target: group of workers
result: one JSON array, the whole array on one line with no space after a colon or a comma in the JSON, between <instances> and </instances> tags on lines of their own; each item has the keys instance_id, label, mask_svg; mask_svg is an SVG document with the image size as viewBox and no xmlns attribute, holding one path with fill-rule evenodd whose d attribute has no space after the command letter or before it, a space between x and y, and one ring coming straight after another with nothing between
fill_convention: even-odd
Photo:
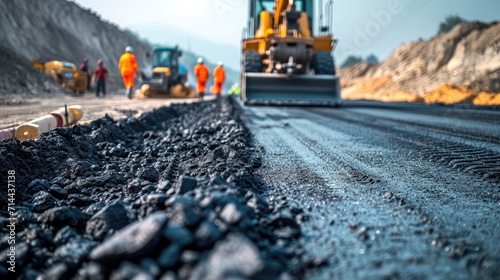
<instances>
[{"instance_id":1,"label":"group of workers","mask_svg":"<svg viewBox=\"0 0 500 280\"><path fill-rule=\"evenodd\" d=\"M119 64L119 70L122 77L126 91L126 95L129 99L132 98L134 86L135 77L139 77L139 69L136 58L134 54L134 49L130 46L125 48L125 53L120 57ZM197 59L197 64L194 68L194 74L197 81L196 90L200 99L203 99L207 91L206 86L210 76L210 70L204 63L203 59L201 57ZM96 88L96 97L99 97L101 90L104 97L106 94L106 81L108 78L108 70L103 65L103 60L99 59L97 63L98 67L93 73L92 78L95 82ZM223 63L219 61L213 71L214 82L211 91L215 96L220 97L226 77L226 72L224 68ZM89 72L88 59L85 59L80 67L80 71ZM187 70L184 65L180 65L179 72L183 72L183 74L187 74ZM90 88L90 76L89 75L88 84Z\"/></svg>"},{"instance_id":2,"label":"group of workers","mask_svg":"<svg viewBox=\"0 0 500 280\"><path fill-rule=\"evenodd\" d=\"M87 89L91 89L91 80L94 80L95 82L96 93L96 97L100 97L99 96L102 90L102 92L103 98L106 94L106 81L108 78L108 70L104 67L103 60L100 58L97 62L98 67L94 70L92 77L89 74L87 77ZM80 66L80 71L88 73L89 71L88 60L89 59L85 58Z\"/></svg>"},{"instance_id":3,"label":"group of workers","mask_svg":"<svg viewBox=\"0 0 500 280\"><path fill-rule=\"evenodd\" d=\"M125 53L121 57L119 61L119 69L125 85L127 97L131 98L133 90L134 84L134 78L139 76L139 70L135 55L133 53L133 48L129 46L125 49ZM96 93L96 97L99 97L102 90L102 97L106 96L106 82L109 76L108 71L104 66L103 60L99 59L97 62L98 67L93 71L92 79L95 83ZM89 59L85 58L80 66L80 71L85 72L89 72L88 60ZM90 89L91 79L90 74L87 81L88 89Z\"/></svg>"},{"instance_id":4,"label":"group of workers","mask_svg":"<svg viewBox=\"0 0 500 280\"><path fill-rule=\"evenodd\" d=\"M206 85L208 80L210 76L210 72L208 67L204 63L202 58L200 57L197 62L198 63L194 68L194 75L196 76L197 80L196 90L200 99L204 99L203 98L206 92ZM219 61L213 72L214 74L214 82L211 88L211 92L217 97L219 97L221 93L226 77L226 73L224 68L222 62Z\"/></svg>"}]
</instances>

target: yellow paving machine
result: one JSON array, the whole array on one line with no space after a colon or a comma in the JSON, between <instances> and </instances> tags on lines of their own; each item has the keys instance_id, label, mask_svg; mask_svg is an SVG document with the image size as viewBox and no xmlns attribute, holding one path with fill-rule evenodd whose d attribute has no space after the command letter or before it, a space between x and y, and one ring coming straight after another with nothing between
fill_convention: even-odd
<instances>
[{"instance_id":1,"label":"yellow paving machine","mask_svg":"<svg viewBox=\"0 0 500 280\"><path fill-rule=\"evenodd\" d=\"M244 37L242 41L242 60L243 66L241 78L241 100L246 105L316 105L337 106L341 104L341 94L339 78L336 74L335 64L332 54L337 41L333 39L332 30L333 1L327 1L324 6L322 0L250 0L248 25L244 31ZM322 15L325 10L327 15Z\"/></svg>"}]
</instances>

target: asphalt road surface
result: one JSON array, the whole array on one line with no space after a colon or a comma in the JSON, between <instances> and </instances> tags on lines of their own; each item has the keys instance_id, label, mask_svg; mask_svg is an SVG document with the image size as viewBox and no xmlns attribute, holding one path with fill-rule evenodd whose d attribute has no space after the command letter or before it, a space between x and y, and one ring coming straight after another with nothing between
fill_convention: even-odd
<instances>
[{"instance_id":1,"label":"asphalt road surface","mask_svg":"<svg viewBox=\"0 0 500 280\"><path fill-rule=\"evenodd\" d=\"M306 276L310 279L371 279L375 278L402 279L500 279L500 111L496 110L459 107L407 105L370 102L349 102L340 108L262 107L247 107L246 117L258 147L262 145L264 165L259 171L269 186L269 198L286 197L287 203L295 203L303 206L302 223L304 250L316 259L316 266Z\"/></svg>"}]
</instances>

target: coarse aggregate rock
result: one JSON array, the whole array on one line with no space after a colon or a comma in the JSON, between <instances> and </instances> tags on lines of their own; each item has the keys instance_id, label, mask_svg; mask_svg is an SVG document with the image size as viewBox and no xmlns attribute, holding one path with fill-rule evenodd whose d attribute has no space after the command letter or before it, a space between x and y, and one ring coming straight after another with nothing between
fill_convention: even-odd
<instances>
[{"instance_id":1,"label":"coarse aggregate rock","mask_svg":"<svg viewBox=\"0 0 500 280\"><path fill-rule=\"evenodd\" d=\"M57 204L57 200L51 195L47 192L43 191L39 191L33 198L31 202L32 210L35 212L43 212L53 207Z\"/></svg>"},{"instance_id":2,"label":"coarse aggregate rock","mask_svg":"<svg viewBox=\"0 0 500 280\"><path fill-rule=\"evenodd\" d=\"M208 257L195 268L192 279L226 279L230 278L243 279L254 279L252 278L264 279L268 276L273 274L272 270L264 273L266 266L255 245L245 237L239 234L231 234L222 242L218 243Z\"/></svg>"},{"instance_id":3,"label":"coarse aggregate rock","mask_svg":"<svg viewBox=\"0 0 500 280\"><path fill-rule=\"evenodd\" d=\"M52 208L42 213L38 218L38 222L44 226L56 228L61 227L68 225L78 229L82 229L87 221L88 220L88 216L81 212L79 208L72 206L64 206Z\"/></svg>"},{"instance_id":4,"label":"coarse aggregate rock","mask_svg":"<svg viewBox=\"0 0 500 280\"><path fill-rule=\"evenodd\" d=\"M24 267L15 274L22 280L39 277L54 279L200 279L256 279L299 278L304 268L301 263L304 256L297 239L301 233L297 215L302 211L291 202L282 204L282 199L264 199L267 187L254 172L262 166L258 148L252 146L252 137L240 117L240 109L231 98L220 98L213 101L174 105L157 109L135 118L129 118L116 121L107 116L85 125L56 129L44 134L36 141L7 140L0 143L0 161L5 163L0 168L0 180L6 180L8 170L16 171L16 212L19 223L18 245L25 244ZM2 196L0 210L4 223L8 223L7 198ZM0 240L7 238L7 232L1 231ZM1 192L6 191L6 186L0 186ZM6 274L0 269L0 278Z\"/></svg>"},{"instance_id":5,"label":"coarse aggregate rock","mask_svg":"<svg viewBox=\"0 0 500 280\"><path fill-rule=\"evenodd\" d=\"M87 257L90 252L98 243L86 238L78 237L72 239L68 242L61 246L57 248L54 254L55 259L54 262L64 262L70 264L77 265Z\"/></svg>"},{"instance_id":6,"label":"coarse aggregate rock","mask_svg":"<svg viewBox=\"0 0 500 280\"><path fill-rule=\"evenodd\" d=\"M104 263L110 263L115 262L118 260L132 260L146 256L155 249L155 248L159 243L162 229L168 219L167 213L159 211L140 221L134 222L123 229L119 231L110 238L106 240L92 251L89 257L92 260Z\"/></svg>"},{"instance_id":7,"label":"coarse aggregate rock","mask_svg":"<svg viewBox=\"0 0 500 280\"><path fill-rule=\"evenodd\" d=\"M93 236L97 240L103 240L107 236L109 231L114 231L119 230L131 223L133 219L133 214L127 210L123 202L119 201L105 207L98 212L90 218L86 225L86 234Z\"/></svg>"}]
</instances>

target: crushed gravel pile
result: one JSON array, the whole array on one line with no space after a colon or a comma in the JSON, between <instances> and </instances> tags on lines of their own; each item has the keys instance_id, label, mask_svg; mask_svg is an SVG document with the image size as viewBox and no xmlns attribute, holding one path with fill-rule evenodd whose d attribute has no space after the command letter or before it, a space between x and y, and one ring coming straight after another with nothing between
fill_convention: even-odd
<instances>
[{"instance_id":1,"label":"crushed gravel pile","mask_svg":"<svg viewBox=\"0 0 500 280\"><path fill-rule=\"evenodd\" d=\"M282 197L264 197L266 187L254 173L261 166L260 149L253 147L251 135L240 119L240 109L230 99L222 98L214 101L165 107L144 114L139 118L129 118L116 122L106 116L89 124L54 130L44 135L37 141L6 140L0 143L0 182L7 182L8 170L15 170L15 204L13 213L8 212L9 196L1 195L0 278L10 277L8 260L9 218L15 218L15 253L16 275L20 279L34 279L39 276L51 279L149 279L268 279L301 277L306 261L297 239L302 234L298 221L302 210ZM0 188L2 195L7 193L7 185L3 184Z\"/></svg>"}]
</instances>

